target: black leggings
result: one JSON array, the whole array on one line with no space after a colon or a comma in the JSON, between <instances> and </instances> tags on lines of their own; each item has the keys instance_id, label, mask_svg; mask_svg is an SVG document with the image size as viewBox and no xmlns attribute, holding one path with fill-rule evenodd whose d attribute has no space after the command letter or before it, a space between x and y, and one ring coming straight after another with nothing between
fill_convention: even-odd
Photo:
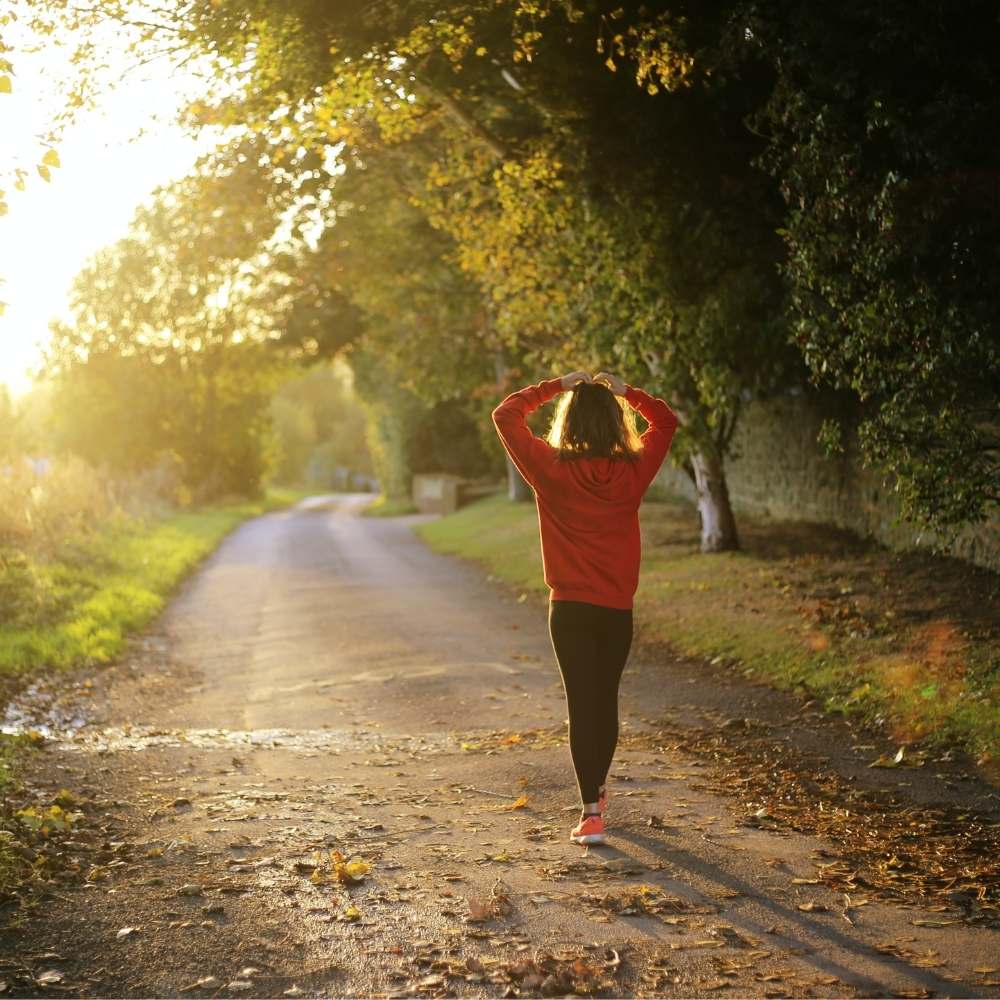
<instances>
[{"instance_id":1,"label":"black leggings","mask_svg":"<svg viewBox=\"0 0 1000 1000\"><path fill-rule=\"evenodd\" d=\"M570 750L583 804L596 802L612 761L618 738L618 692L620 679L631 647L633 624L632 611L576 601L550 600L548 621L551 641L561 674L568 707Z\"/></svg>"}]
</instances>

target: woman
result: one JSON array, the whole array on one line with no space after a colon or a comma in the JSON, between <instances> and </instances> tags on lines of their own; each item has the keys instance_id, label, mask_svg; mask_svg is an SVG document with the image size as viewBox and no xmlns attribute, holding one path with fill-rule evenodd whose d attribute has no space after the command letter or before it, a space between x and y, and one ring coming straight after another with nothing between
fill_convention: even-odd
<instances>
[{"instance_id":1,"label":"woman","mask_svg":"<svg viewBox=\"0 0 1000 1000\"><path fill-rule=\"evenodd\" d=\"M570 749L583 806L580 820L569 836L574 843L591 844L605 842L606 780L618 738L618 686L631 646L633 597L637 587L640 558L639 505L667 453L679 419L666 403L604 371L594 376L578 371L512 392L491 414L504 448L536 496L544 578L550 589L548 628L567 698ZM546 440L535 436L525 422L528 414L563 391ZM637 409L650 425L639 438L633 411Z\"/></svg>"}]
</instances>

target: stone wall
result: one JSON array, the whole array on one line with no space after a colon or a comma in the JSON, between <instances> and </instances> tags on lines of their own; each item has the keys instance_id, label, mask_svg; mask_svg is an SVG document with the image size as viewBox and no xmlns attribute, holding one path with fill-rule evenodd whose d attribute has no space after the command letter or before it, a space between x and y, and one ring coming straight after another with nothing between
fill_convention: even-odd
<instances>
[{"instance_id":1,"label":"stone wall","mask_svg":"<svg viewBox=\"0 0 1000 1000\"><path fill-rule=\"evenodd\" d=\"M799 388L769 401L748 403L734 437L734 457L727 462L727 479L734 510L786 519L827 522L874 539L895 550L930 545L934 539L899 518L899 508L891 483L883 483L880 475L862 466L853 433L848 432L845 453L827 458L816 438L824 416L839 416L851 424L850 404L842 399ZM1000 572L1000 517L995 516L983 524L968 528L961 534L952 550L953 556ZM666 492L694 500L695 492L689 477L667 460L655 483Z\"/></svg>"}]
</instances>

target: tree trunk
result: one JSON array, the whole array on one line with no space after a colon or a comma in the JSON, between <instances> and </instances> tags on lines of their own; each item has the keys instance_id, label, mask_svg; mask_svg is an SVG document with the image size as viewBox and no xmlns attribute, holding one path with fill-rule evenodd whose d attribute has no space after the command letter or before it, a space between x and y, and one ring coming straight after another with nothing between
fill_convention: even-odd
<instances>
[{"instance_id":1,"label":"tree trunk","mask_svg":"<svg viewBox=\"0 0 1000 1000\"><path fill-rule=\"evenodd\" d=\"M508 498L512 501L526 501L535 499L532 490L508 455L506 459L508 484Z\"/></svg>"},{"instance_id":2,"label":"tree trunk","mask_svg":"<svg viewBox=\"0 0 1000 1000\"><path fill-rule=\"evenodd\" d=\"M505 452L508 486L508 498L512 501L525 501L534 499L534 495L530 487L521 475L509 456ZM502 347L497 347L494 351L494 362L497 380L502 383L507 372L507 368ZM491 306L487 300L484 310L484 314L487 330L487 335L484 339L489 340L488 332L491 324Z\"/></svg>"},{"instance_id":3,"label":"tree trunk","mask_svg":"<svg viewBox=\"0 0 1000 1000\"><path fill-rule=\"evenodd\" d=\"M739 542L725 478L723 463L716 455L698 451L690 456L695 476L698 509L701 519L701 551L705 553L739 549Z\"/></svg>"}]
</instances>

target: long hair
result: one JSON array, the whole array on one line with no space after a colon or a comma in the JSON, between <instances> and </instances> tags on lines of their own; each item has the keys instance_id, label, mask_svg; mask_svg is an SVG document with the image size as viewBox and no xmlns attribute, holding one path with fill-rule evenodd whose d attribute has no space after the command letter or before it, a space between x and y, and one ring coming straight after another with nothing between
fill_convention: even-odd
<instances>
[{"instance_id":1,"label":"long hair","mask_svg":"<svg viewBox=\"0 0 1000 1000\"><path fill-rule=\"evenodd\" d=\"M560 398L546 439L559 453L559 458L566 460L584 457L590 458L603 457L637 461L642 448L632 408L602 383L581 382Z\"/></svg>"}]
</instances>

